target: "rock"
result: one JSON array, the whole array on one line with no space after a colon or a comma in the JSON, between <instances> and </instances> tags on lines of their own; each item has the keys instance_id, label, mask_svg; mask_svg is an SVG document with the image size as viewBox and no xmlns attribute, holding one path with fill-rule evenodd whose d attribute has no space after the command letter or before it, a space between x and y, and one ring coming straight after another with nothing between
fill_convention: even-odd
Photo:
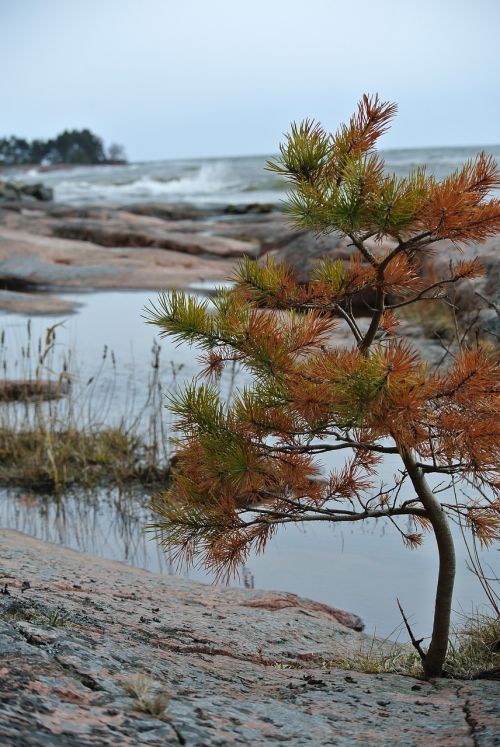
<instances>
[{"instance_id":1,"label":"rock","mask_svg":"<svg viewBox=\"0 0 500 747\"><path fill-rule=\"evenodd\" d=\"M484 269L484 275L478 278L460 281L453 286L452 292L456 293L458 315L464 327L471 325L472 333L475 329L481 334L486 334L487 339L498 342L500 334L500 266L498 260L500 248L500 233L480 243L476 242L465 245L456 245L449 241L438 242L434 245L432 254L427 258L424 267L431 265L434 272L440 277L447 277L450 272L450 261L454 264L462 260L478 259Z\"/></svg>"},{"instance_id":2,"label":"rock","mask_svg":"<svg viewBox=\"0 0 500 747\"><path fill-rule=\"evenodd\" d=\"M191 220L195 220L201 218L206 218L210 211L202 209L183 203L146 202L122 206L122 210L132 214L153 217L168 221Z\"/></svg>"},{"instance_id":3,"label":"rock","mask_svg":"<svg viewBox=\"0 0 500 747\"><path fill-rule=\"evenodd\" d=\"M62 239L16 230L7 229L0 225L0 287L12 291L45 289L56 286L60 288L147 289L186 287L201 281L218 281L226 279L232 272L235 259L215 256L193 256L185 252L169 251L158 248L105 248L89 242ZM16 312L16 303L23 314L29 312L31 302L33 313L43 313L41 293L9 293L0 290L0 306ZM58 303L61 311L75 307L53 297L46 302L56 312Z\"/></svg>"},{"instance_id":4,"label":"rock","mask_svg":"<svg viewBox=\"0 0 500 747\"><path fill-rule=\"evenodd\" d=\"M65 395L69 392L70 384L69 379L55 380L16 380L0 379L0 402L27 401L37 401L58 399Z\"/></svg>"},{"instance_id":5,"label":"rock","mask_svg":"<svg viewBox=\"0 0 500 747\"><path fill-rule=\"evenodd\" d=\"M153 247L199 255L214 255L222 257L232 257L255 256L259 250L258 246L248 242L197 233L191 234L168 230L168 225L162 221L158 224L152 224L150 219L149 224L140 226L129 223L123 218L103 221L87 219L77 220L66 220L61 224L54 227L53 232L57 237L89 242L108 247Z\"/></svg>"},{"instance_id":6,"label":"rock","mask_svg":"<svg viewBox=\"0 0 500 747\"><path fill-rule=\"evenodd\" d=\"M26 199L40 201L49 201L53 200L53 190L42 183L29 184L0 181L0 202L7 201L20 201L22 204Z\"/></svg>"},{"instance_id":7,"label":"rock","mask_svg":"<svg viewBox=\"0 0 500 747\"><path fill-rule=\"evenodd\" d=\"M66 288L164 288L193 286L205 281L223 281L233 274L235 264L242 256L261 257L261 262L268 255L294 266L299 282L307 281L316 262L324 256L348 261L355 251L349 240L333 235L317 237L309 232L294 232L286 216L278 211L267 212L269 206L246 205L223 208L197 208L187 205L150 202L136 205L99 205L77 206L40 201L19 193L17 201L0 201L0 288L0 308L30 310L30 302L35 314L43 305L40 295L12 295L13 291L44 289L51 285ZM465 256L479 256L486 268L486 277L456 285L461 305L465 305L468 315L479 314L476 325L493 341L500 335L500 326L494 306L490 306L477 293L500 308L498 293L500 281L497 257L499 237L465 248ZM447 273L450 258L456 260L461 257L451 243L441 242L433 246L439 272ZM354 309L361 314L367 312L366 304L373 305L373 293L366 293L353 299ZM53 296L46 301L49 309L66 303ZM375 246L378 253L391 245L386 242Z\"/></svg>"},{"instance_id":8,"label":"rock","mask_svg":"<svg viewBox=\"0 0 500 747\"><path fill-rule=\"evenodd\" d=\"M347 627L357 631L362 631L364 628L364 624L360 617L351 613L311 600L301 598L294 594L288 593L275 593L271 592L263 595L261 593L257 598L248 600L245 605L251 607L256 607L273 611L288 608L295 608L300 610L320 612L336 620Z\"/></svg>"},{"instance_id":9,"label":"rock","mask_svg":"<svg viewBox=\"0 0 500 747\"><path fill-rule=\"evenodd\" d=\"M482 309L478 312L477 327L484 333L494 336L497 340L500 339L500 311L497 305L497 308L488 308Z\"/></svg>"},{"instance_id":10,"label":"rock","mask_svg":"<svg viewBox=\"0 0 500 747\"><path fill-rule=\"evenodd\" d=\"M0 281L5 287L34 289L38 286L46 286L89 287L105 284L106 276L113 278L124 272L124 269L103 264L74 264L76 257L67 260L59 255L54 261L51 256L23 255L17 255L14 251L14 255L0 261ZM35 243L36 248L41 245L41 240ZM0 252L2 247L2 238L0 234ZM24 245L20 243L19 246L24 249ZM110 279L110 287L114 286Z\"/></svg>"},{"instance_id":11,"label":"rock","mask_svg":"<svg viewBox=\"0 0 500 747\"><path fill-rule=\"evenodd\" d=\"M211 232L215 235L230 237L247 241L257 241L260 245L260 254L265 253L271 250L278 249L291 241L296 237L296 233L292 230L285 215L278 213L272 213L256 218L252 215L248 216L240 216L236 219L232 218L224 221L216 220L209 226Z\"/></svg>"},{"instance_id":12,"label":"rock","mask_svg":"<svg viewBox=\"0 0 500 747\"><path fill-rule=\"evenodd\" d=\"M39 646L53 644L58 639L59 635L55 631L42 628L25 621L20 621L15 623L15 627L27 641L29 644Z\"/></svg>"},{"instance_id":13,"label":"rock","mask_svg":"<svg viewBox=\"0 0 500 747\"><path fill-rule=\"evenodd\" d=\"M0 310L12 313L18 313L32 315L59 315L73 313L82 305L75 301L70 301L64 300L52 294L41 292L34 293L22 292L17 292L9 290L0 290Z\"/></svg>"},{"instance_id":14,"label":"rock","mask_svg":"<svg viewBox=\"0 0 500 747\"><path fill-rule=\"evenodd\" d=\"M166 220L178 220L204 218L220 214L231 215L268 214L277 210L276 205L263 203L231 204L224 207L197 207L184 203L146 202L148 203L136 203L122 207L124 210L141 215L157 217Z\"/></svg>"},{"instance_id":15,"label":"rock","mask_svg":"<svg viewBox=\"0 0 500 747\"><path fill-rule=\"evenodd\" d=\"M14 201L20 199L20 192L18 188L12 183L3 181L0 181L0 202L7 201Z\"/></svg>"},{"instance_id":16,"label":"rock","mask_svg":"<svg viewBox=\"0 0 500 747\"><path fill-rule=\"evenodd\" d=\"M40 182L33 184L25 184L21 185L20 189L21 195L27 195L33 197L37 200L45 202L53 200L54 194L54 190Z\"/></svg>"},{"instance_id":17,"label":"rock","mask_svg":"<svg viewBox=\"0 0 500 747\"><path fill-rule=\"evenodd\" d=\"M223 211L224 214L234 215L263 214L270 213L276 210L276 205L263 203L251 203L249 204L231 204L226 206Z\"/></svg>"},{"instance_id":18,"label":"rock","mask_svg":"<svg viewBox=\"0 0 500 747\"><path fill-rule=\"evenodd\" d=\"M299 282L306 282L310 279L312 270L317 262L324 257L329 257L335 259L349 260L354 252L354 247L349 245L349 239L341 239L338 235L317 236L310 232L303 231L292 235L291 240L282 246L269 252L266 257L270 255L279 263L285 263L294 269L296 277Z\"/></svg>"},{"instance_id":19,"label":"rock","mask_svg":"<svg viewBox=\"0 0 500 747\"><path fill-rule=\"evenodd\" d=\"M294 598L294 606L269 609L270 593L208 586L173 576L163 576L73 552L14 532L0 530L3 575L9 579L10 596L0 596L0 729L2 743L34 747L147 746L156 747L184 743L190 747L289 744L293 747L324 745L386 747L429 745L490 747L498 743L499 709L499 682L418 681L410 677L344 671L321 665L339 652L344 658L363 645L389 647L341 624L326 609L303 609L303 600ZM32 580L28 599L19 592L24 573Z\"/></svg>"}]
</instances>

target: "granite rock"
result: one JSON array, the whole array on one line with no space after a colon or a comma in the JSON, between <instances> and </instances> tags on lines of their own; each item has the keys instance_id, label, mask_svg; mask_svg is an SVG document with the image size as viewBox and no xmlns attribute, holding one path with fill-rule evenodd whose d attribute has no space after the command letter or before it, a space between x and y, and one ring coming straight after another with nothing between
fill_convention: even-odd
<instances>
[{"instance_id":1,"label":"granite rock","mask_svg":"<svg viewBox=\"0 0 500 747\"><path fill-rule=\"evenodd\" d=\"M498 682L421 681L396 675L371 675L321 666L339 652L347 656L369 638L338 621L337 614L296 597L286 600L290 606L272 602L272 593L208 586L173 576L161 576L50 545L15 532L1 530L1 581L10 593L0 595L0 731L4 744L37 747L91 747L109 745L262 745L319 745L393 747L490 747L500 744ZM21 592L28 578L31 587Z\"/></svg>"}]
</instances>

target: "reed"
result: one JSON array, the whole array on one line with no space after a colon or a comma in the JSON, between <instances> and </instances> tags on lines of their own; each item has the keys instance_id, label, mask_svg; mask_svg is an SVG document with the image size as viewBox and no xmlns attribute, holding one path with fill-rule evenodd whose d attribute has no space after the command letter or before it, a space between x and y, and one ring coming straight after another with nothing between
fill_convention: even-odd
<instances>
[{"instance_id":1,"label":"reed","mask_svg":"<svg viewBox=\"0 0 500 747\"><path fill-rule=\"evenodd\" d=\"M175 389L179 369L172 362L165 373L161 367L161 347L155 343L152 348L150 364L146 380L141 378L140 384L130 379L124 387L118 376L117 361L112 350L106 345L90 376L78 372L73 352L58 342L58 325L48 328L44 337L35 338L28 320L24 342L13 351L3 330L0 334L0 484L59 493L71 486L94 487L98 485L117 485L121 487L138 484L150 490L168 481L171 461L169 430L163 406L164 392Z\"/></svg>"}]
</instances>

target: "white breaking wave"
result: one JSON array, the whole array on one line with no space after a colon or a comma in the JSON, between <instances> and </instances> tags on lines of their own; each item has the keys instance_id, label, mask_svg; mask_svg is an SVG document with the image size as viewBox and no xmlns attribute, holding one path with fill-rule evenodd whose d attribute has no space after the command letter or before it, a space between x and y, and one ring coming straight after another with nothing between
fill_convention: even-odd
<instances>
[{"instance_id":1,"label":"white breaking wave","mask_svg":"<svg viewBox=\"0 0 500 747\"><path fill-rule=\"evenodd\" d=\"M125 200L175 198L181 199L208 200L217 196L230 196L246 189L247 184L231 166L222 162L203 164L190 173L174 178L144 174L137 179L118 182L110 182L103 179L88 181L88 172L84 180L72 178L63 179L54 185L56 199L60 201L93 200L121 201Z\"/></svg>"},{"instance_id":2,"label":"white breaking wave","mask_svg":"<svg viewBox=\"0 0 500 747\"><path fill-rule=\"evenodd\" d=\"M216 162L202 165L194 174L185 176L167 181L158 181L152 180L153 189L158 190L158 193L184 195L198 195L209 194L215 192L228 192L243 189L245 185L241 178L227 164L220 162Z\"/></svg>"}]
</instances>

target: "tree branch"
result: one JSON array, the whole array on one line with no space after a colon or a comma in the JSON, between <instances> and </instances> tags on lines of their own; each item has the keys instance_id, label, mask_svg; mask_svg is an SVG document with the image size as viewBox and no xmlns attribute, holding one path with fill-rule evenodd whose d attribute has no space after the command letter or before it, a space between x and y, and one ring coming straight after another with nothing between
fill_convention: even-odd
<instances>
[{"instance_id":1,"label":"tree branch","mask_svg":"<svg viewBox=\"0 0 500 747\"><path fill-rule=\"evenodd\" d=\"M290 512L282 512L277 510L254 507L244 510L247 512L257 513L270 518L256 519L242 523L242 526L247 527L263 523L282 524L321 521L329 521L333 523L362 521L367 519L390 518L396 516L420 516L424 518L428 517L427 511L423 508L411 507L393 509L353 512L346 511L342 513L335 510L321 509L317 509L309 506L307 510L317 514L312 513L295 516L290 516ZM328 515L325 519L326 512Z\"/></svg>"},{"instance_id":2,"label":"tree branch","mask_svg":"<svg viewBox=\"0 0 500 747\"><path fill-rule=\"evenodd\" d=\"M352 242L369 263L374 267L378 267L379 263L376 258L364 244L363 240L357 237L354 234L350 233L348 235Z\"/></svg>"},{"instance_id":3,"label":"tree branch","mask_svg":"<svg viewBox=\"0 0 500 747\"><path fill-rule=\"evenodd\" d=\"M358 346L360 351L364 356L366 354L375 338L377 332L384 313L385 303L384 278L384 271L380 265L377 271L377 282L376 286L377 290L377 298L376 307L369 326L368 330Z\"/></svg>"},{"instance_id":4,"label":"tree branch","mask_svg":"<svg viewBox=\"0 0 500 747\"><path fill-rule=\"evenodd\" d=\"M412 644L417 651L422 661L425 661L425 653L422 649L420 645L424 639L415 639L413 632L410 626L406 616L400 603L399 599L396 599L397 603L405 625L411 640Z\"/></svg>"},{"instance_id":5,"label":"tree branch","mask_svg":"<svg viewBox=\"0 0 500 747\"><path fill-rule=\"evenodd\" d=\"M334 307L337 312L342 316L349 326L358 344L362 339L362 335L353 317L338 304L335 304Z\"/></svg>"},{"instance_id":6,"label":"tree branch","mask_svg":"<svg viewBox=\"0 0 500 747\"><path fill-rule=\"evenodd\" d=\"M428 238L433 234L430 230L413 237L405 242L401 242L384 258L380 264L380 267L384 270L392 260L398 254L402 251L406 251L413 250L418 247L418 243L426 238L425 245L426 245L440 239L432 239Z\"/></svg>"},{"instance_id":7,"label":"tree branch","mask_svg":"<svg viewBox=\"0 0 500 747\"><path fill-rule=\"evenodd\" d=\"M282 453L323 453L350 448L386 454L385 453L395 454L399 453L397 447L387 447L380 445L352 441L348 439L344 439L346 443L334 444L320 444L314 445L273 447L263 444L267 451L274 451Z\"/></svg>"},{"instance_id":8,"label":"tree branch","mask_svg":"<svg viewBox=\"0 0 500 747\"><path fill-rule=\"evenodd\" d=\"M425 293L447 284L458 282L461 278L454 277L438 281L429 286L417 294L412 298L405 301L387 306L388 309L395 309L400 308L420 300L442 300L443 296L437 296L425 297Z\"/></svg>"}]
</instances>

